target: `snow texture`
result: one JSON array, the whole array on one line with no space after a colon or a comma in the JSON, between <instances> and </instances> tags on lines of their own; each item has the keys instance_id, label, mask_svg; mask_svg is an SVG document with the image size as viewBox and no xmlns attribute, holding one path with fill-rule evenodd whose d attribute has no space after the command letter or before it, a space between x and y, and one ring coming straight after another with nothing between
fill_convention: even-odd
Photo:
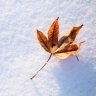
<instances>
[{"instance_id":1,"label":"snow texture","mask_svg":"<svg viewBox=\"0 0 96 96\"><path fill-rule=\"evenodd\" d=\"M42 0L0 0L0 96L96 96L96 0ZM86 42L81 47L81 49L78 55L80 60L79 62L77 61L75 57L70 57L64 60L60 60L53 57L51 59L44 69L39 73L37 77L30 81L30 77L33 76L36 71L45 63L49 56L49 53L45 52L43 48L40 45L37 39L36 34L36 29L40 29L43 33L47 35L47 32L49 28L52 23L58 16L60 17L59 21L60 27L60 32L59 37L63 36L67 30L70 30L73 26L77 26L83 24L84 24L84 26L81 30L75 42L78 43L81 41L85 40Z\"/></svg>"}]
</instances>

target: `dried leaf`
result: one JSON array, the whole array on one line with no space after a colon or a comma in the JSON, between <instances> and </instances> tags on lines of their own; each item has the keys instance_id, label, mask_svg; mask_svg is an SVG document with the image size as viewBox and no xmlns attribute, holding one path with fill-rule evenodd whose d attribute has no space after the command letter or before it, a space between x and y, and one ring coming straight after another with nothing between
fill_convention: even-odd
<instances>
[{"instance_id":1,"label":"dried leaf","mask_svg":"<svg viewBox=\"0 0 96 96\"><path fill-rule=\"evenodd\" d=\"M57 18L53 23L50 28L48 32L48 42L51 52L52 52L57 49L58 45L58 38L59 30L58 19L60 18Z\"/></svg>"},{"instance_id":2,"label":"dried leaf","mask_svg":"<svg viewBox=\"0 0 96 96\"><path fill-rule=\"evenodd\" d=\"M48 32L48 41L45 35L43 33L38 30L37 31L37 37L41 45L47 52L51 53L47 61L36 73L36 74L33 75L32 78L29 79L32 79L43 69L50 59L52 55L57 58L62 59L64 59L70 56L76 55L76 57L79 62L79 59L77 55L75 54L77 54L80 48L79 48L84 41L79 44L79 46L75 45L77 44L72 44L75 39L77 35L79 30L82 28L83 24L81 26L77 27L73 27L71 31L63 36L59 41L58 43L59 26L58 23L58 17L53 23L50 28Z\"/></svg>"},{"instance_id":3,"label":"dried leaf","mask_svg":"<svg viewBox=\"0 0 96 96\"><path fill-rule=\"evenodd\" d=\"M48 52L50 52L50 50L48 46L48 41L46 37L41 31L37 30L37 37L42 47Z\"/></svg>"},{"instance_id":4,"label":"dried leaf","mask_svg":"<svg viewBox=\"0 0 96 96\"><path fill-rule=\"evenodd\" d=\"M59 41L58 44L59 48L63 43L69 43L69 44L73 43L80 29L82 28L83 24L78 27L73 27L71 31L67 32Z\"/></svg>"}]
</instances>

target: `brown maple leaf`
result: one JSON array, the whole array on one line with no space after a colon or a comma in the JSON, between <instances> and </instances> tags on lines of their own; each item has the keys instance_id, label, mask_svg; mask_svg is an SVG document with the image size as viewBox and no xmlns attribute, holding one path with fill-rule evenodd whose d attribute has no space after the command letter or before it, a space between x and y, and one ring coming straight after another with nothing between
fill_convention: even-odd
<instances>
[{"instance_id":1,"label":"brown maple leaf","mask_svg":"<svg viewBox=\"0 0 96 96\"><path fill-rule=\"evenodd\" d=\"M74 27L70 30L72 31L67 32L58 42L59 29L59 25L58 22L59 16L52 24L50 28L49 27L48 36L48 40L47 38L41 31L37 30L37 37L41 45L45 50L46 51L50 53L50 56L47 61L37 72L31 79L33 79L38 73L39 72L40 72L43 67L47 64L50 59L52 55L57 58L62 59L64 59L70 56L71 56L75 55L77 59L79 62L79 59L77 55L76 54L79 52L81 43L86 42L84 41L79 43L79 45L75 44L73 44L74 41L80 29L82 28L83 24L77 27Z\"/></svg>"}]
</instances>

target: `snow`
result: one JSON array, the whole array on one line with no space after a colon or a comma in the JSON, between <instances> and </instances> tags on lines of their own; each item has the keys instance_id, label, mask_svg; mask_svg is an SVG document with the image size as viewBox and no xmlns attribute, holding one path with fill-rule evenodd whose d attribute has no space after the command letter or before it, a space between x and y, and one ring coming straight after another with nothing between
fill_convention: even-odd
<instances>
[{"instance_id":1,"label":"snow","mask_svg":"<svg viewBox=\"0 0 96 96\"><path fill-rule=\"evenodd\" d=\"M0 0L0 96L96 96L96 41L96 0L50 0L52 1L46 0ZM60 60L53 57L51 59L44 69L39 73L37 77L30 81L30 77L34 75L37 70L45 63L49 56L49 53L45 52L38 42L36 35L36 29L40 29L43 33L47 35L47 32L51 24L58 16L60 17L59 21L60 27L60 33L59 37L63 36L67 30L71 29L73 26L77 26L81 24L84 24L84 26L81 30L77 38L76 43L78 43L81 41L85 40L86 42L81 47L81 49L78 55L80 60L79 62L77 61L75 57L70 57L64 60Z\"/></svg>"}]
</instances>

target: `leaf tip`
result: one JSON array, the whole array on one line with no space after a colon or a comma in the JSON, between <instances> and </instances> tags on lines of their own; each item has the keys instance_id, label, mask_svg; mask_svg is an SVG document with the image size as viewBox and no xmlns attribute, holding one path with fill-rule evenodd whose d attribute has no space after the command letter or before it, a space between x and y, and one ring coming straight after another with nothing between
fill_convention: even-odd
<instances>
[{"instance_id":1,"label":"leaf tip","mask_svg":"<svg viewBox=\"0 0 96 96\"><path fill-rule=\"evenodd\" d=\"M57 21L59 18L60 17L57 17Z\"/></svg>"},{"instance_id":2,"label":"leaf tip","mask_svg":"<svg viewBox=\"0 0 96 96\"><path fill-rule=\"evenodd\" d=\"M36 29L37 32L40 32L38 31L40 30Z\"/></svg>"},{"instance_id":3,"label":"leaf tip","mask_svg":"<svg viewBox=\"0 0 96 96\"><path fill-rule=\"evenodd\" d=\"M83 25L80 25L80 29L81 28L85 25L81 24Z\"/></svg>"},{"instance_id":4,"label":"leaf tip","mask_svg":"<svg viewBox=\"0 0 96 96\"><path fill-rule=\"evenodd\" d=\"M37 28L36 31L38 35L40 32Z\"/></svg>"}]
</instances>

